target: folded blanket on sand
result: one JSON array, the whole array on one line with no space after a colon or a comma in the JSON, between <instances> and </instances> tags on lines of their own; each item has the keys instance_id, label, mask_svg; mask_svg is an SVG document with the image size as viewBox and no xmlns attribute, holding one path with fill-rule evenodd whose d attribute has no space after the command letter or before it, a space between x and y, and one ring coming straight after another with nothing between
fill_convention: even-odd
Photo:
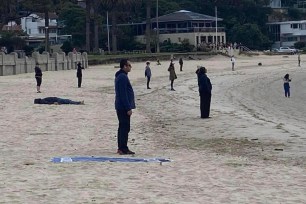
<instances>
[{"instance_id":1,"label":"folded blanket on sand","mask_svg":"<svg viewBox=\"0 0 306 204\"><path fill-rule=\"evenodd\" d=\"M56 157L52 159L51 162L58 163L80 162L170 162L172 161L168 159L158 158L129 158L125 157L121 158L105 157Z\"/></svg>"}]
</instances>

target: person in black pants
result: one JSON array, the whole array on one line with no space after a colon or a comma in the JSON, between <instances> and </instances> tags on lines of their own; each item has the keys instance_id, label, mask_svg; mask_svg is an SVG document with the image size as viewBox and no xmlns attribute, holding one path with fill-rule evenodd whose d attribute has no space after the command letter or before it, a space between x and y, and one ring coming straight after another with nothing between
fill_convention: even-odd
<instances>
[{"instance_id":1,"label":"person in black pants","mask_svg":"<svg viewBox=\"0 0 306 204\"><path fill-rule=\"evenodd\" d=\"M115 75L115 107L119 123L117 139L118 139L118 148L117 153L121 155L130 154L136 154L133 152L127 146L130 129L130 121L132 113L132 109L136 109L135 103L134 92L128 77L128 73L130 72L132 67L130 61L126 59L122 59L120 62L120 69Z\"/></svg>"},{"instance_id":2,"label":"person in black pants","mask_svg":"<svg viewBox=\"0 0 306 204\"><path fill-rule=\"evenodd\" d=\"M36 63L35 70L35 77L37 84L37 93L41 93L40 88L42 81L42 72L38 65L40 64Z\"/></svg>"},{"instance_id":3,"label":"person in black pants","mask_svg":"<svg viewBox=\"0 0 306 204\"><path fill-rule=\"evenodd\" d=\"M82 80L82 69L84 69L84 67L82 67L80 61L77 65L77 72L78 84L78 88L81 88Z\"/></svg>"},{"instance_id":4,"label":"person in black pants","mask_svg":"<svg viewBox=\"0 0 306 204\"><path fill-rule=\"evenodd\" d=\"M200 98L200 104L201 118L209 118L210 112L211 94L212 86L210 80L207 76L206 73L207 73L207 69L204 67L200 67L196 72L198 78L198 82Z\"/></svg>"}]
</instances>

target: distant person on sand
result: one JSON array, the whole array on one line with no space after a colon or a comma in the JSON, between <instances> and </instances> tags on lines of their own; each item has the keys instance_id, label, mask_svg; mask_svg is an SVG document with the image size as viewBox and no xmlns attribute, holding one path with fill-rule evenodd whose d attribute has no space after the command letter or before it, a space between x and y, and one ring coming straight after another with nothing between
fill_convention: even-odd
<instances>
[{"instance_id":1,"label":"distant person on sand","mask_svg":"<svg viewBox=\"0 0 306 204\"><path fill-rule=\"evenodd\" d=\"M168 69L169 73L169 78L171 82L171 91L175 91L175 89L173 87L174 80L177 79L177 74L176 76L174 64L172 58Z\"/></svg>"},{"instance_id":2,"label":"distant person on sand","mask_svg":"<svg viewBox=\"0 0 306 204\"><path fill-rule=\"evenodd\" d=\"M130 151L127 145L128 141L128 138L130 130L130 121L132 113L132 109L136 109L135 103L134 92L131 84L128 77L128 74L131 70L132 66L129 60L123 58L120 62L120 69L115 75L115 107L119 123L117 138L118 142L118 148L117 153L121 155L131 154L135 154L135 152Z\"/></svg>"},{"instance_id":3,"label":"distant person on sand","mask_svg":"<svg viewBox=\"0 0 306 204\"><path fill-rule=\"evenodd\" d=\"M290 97L290 87L289 82L291 82L291 79L289 78L289 74L286 74L283 79L284 83L285 98L286 97Z\"/></svg>"},{"instance_id":4,"label":"distant person on sand","mask_svg":"<svg viewBox=\"0 0 306 204\"><path fill-rule=\"evenodd\" d=\"M157 61L157 65L161 65L159 58Z\"/></svg>"},{"instance_id":5,"label":"distant person on sand","mask_svg":"<svg viewBox=\"0 0 306 204\"><path fill-rule=\"evenodd\" d=\"M234 71L235 65L235 59L234 54L231 58L232 70L233 71Z\"/></svg>"},{"instance_id":6,"label":"distant person on sand","mask_svg":"<svg viewBox=\"0 0 306 204\"><path fill-rule=\"evenodd\" d=\"M300 68L300 64L301 58L300 57L300 53L298 53L298 65Z\"/></svg>"},{"instance_id":7,"label":"distant person on sand","mask_svg":"<svg viewBox=\"0 0 306 204\"><path fill-rule=\"evenodd\" d=\"M149 85L151 77L151 73L150 62L146 62L145 72L145 76L147 79L147 89L151 89Z\"/></svg>"},{"instance_id":8,"label":"distant person on sand","mask_svg":"<svg viewBox=\"0 0 306 204\"><path fill-rule=\"evenodd\" d=\"M209 78L207 77L206 72L207 74L207 69L204 67L199 67L196 72L198 80L199 93L200 97L200 106L201 118L209 118L210 112L211 97L212 85Z\"/></svg>"},{"instance_id":9,"label":"distant person on sand","mask_svg":"<svg viewBox=\"0 0 306 204\"><path fill-rule=\"evenodd\" d=\"M42 81L42 72L38 65L40 64L36 63L35 70L35 77L37 84L37 93L41 93L40 88Z\"/></svg>"},{"instance_id":10,"label":"distant person on sand","mask_svg":"<svg viewBox=\"0 0 306 204\"><path fill-rule=\"evenodd\" d=\"M180 71L183 71L183 59L181 57L179 60L180 67Z\"/></svg>"},{"instance_id":11,"label":"distant person on sand","mask_svg":"<svg viewBox=\"0 0 306 204\"><path fill-rule=\"evenodd\" d=\"M77 72L78 84L78 88L81 88L82 80L82 69L84 69L84 67L82 67L80 61L77 65Z\"/></svg>"},{"instance_id":12,"label":"distant person on sand","mask_svg":"<svg viewBox=\"0 0 306 204\"><path fill-rule=\"evenodd\" d=\"M52 105L50 104L58 105L65 104L80 105L84 105L84 101L73 101L69 99L65 99L56 97L48 97L44 98L40 98L34 99L34 104L47 104Z\"/></svg>"}]
</instances>

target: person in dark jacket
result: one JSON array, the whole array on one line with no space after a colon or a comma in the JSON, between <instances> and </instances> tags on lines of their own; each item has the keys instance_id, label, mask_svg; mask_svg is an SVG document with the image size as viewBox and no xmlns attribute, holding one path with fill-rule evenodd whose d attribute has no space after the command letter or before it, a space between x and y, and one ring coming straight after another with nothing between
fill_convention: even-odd
<instances>
[{"instance_id":1,"label":"person in dark jacket","mask_svg":"<svg viewBox=\"0 0 306 204\"><path fill-rule=\"evenodd\" d=\"M82 80L82 69L84 69L84 67L82 67L80 61L77 65L77 72L78 84L78 88L81 88Z\"/></svg>"},{"instance_id":2,"label":"person in dark jacket","mask_svg":"<svg viewBox=\"0 0 306 204\"><path fill-rule=\"evenodd\" d=\"M35 70L35 77L37 84L37 93L41 93L40 88L42 81L42 71L39 67L39 65L40 64L36 63Z\"/></svg>"},{"instance_id":3,"label":"person in dark jacket","mask_svg":"<svg viewBox=\"0 0 306 204\"><path fill-rule=\"evenodd\" d=\"M130 61L126 59L122 59L120 62L120 70L116 72L115 77L115 107L119 123L117 138L118 142L118 148L117 153L121 155L128 154L136 154L130 150L127 145L128 141L128 137L130 130L130 121L132 113L132 109L136 109L135 102L134 92L128 77L128 73L130 72L132 67Z\"/></svg>"},{"instance_id":4,"label":"person in dark jacket","mask_svg":"<svg viewBox=\"0 0 306 204\"><path fill-rule=\"evenodd\" d=\"M34 99L34 104L51 104L49 105L53 104L56 105L67 104L80 105L84 105L84 101L73 101L69 99L65 99L56 97L48 97L44 98L40 98Z\"/></svg>"},{"instance_id":5,"label":"person in dark jacket","mask_svg":"<svg viewBox=\"0 0 306 204\"><path fill-rule=\"evenodd\" d=\"M183 71L183 59L181 57L179 60L180 67L180 71Z\"/></svg>"},{"instance_id":6,"label":"person in dark jacket","mask_svg":"<svg viewBox=\"0 0 306 204\"><path fill-rule=\"evenodd\" d=\"M201 118L209 118L210 112L211 94L212 86L210 80L206 75L207 71L205 67L200 67L196 72L198 78L198 82L200 99L200 104Z\"/></svg>"},{"instance_id":7,"label":"person in dark jacket","mask_svg":"<svg viewBox=\"0 0 306 204\"><path fill-rule=\"evenodd\" d=\"M151 73L150 62L146 62L145 72L145 76L147 79L147 89L151 89L149 85L152 73L151 75Z\"/></svg>"},{"instance_id":8,"label":"person in dark jacket","mask_svg":"<svg viewBox=\"0 0 306 204\"><path fill-rule=\"evenodd\" d=\"M175 91L174 87L173 89L174 80L178 78L177 77L175 70L174 64L172 58L168 69L169 73L169 79L171 83L170 86L171 84L171 91Z\"/></svg>"}]
</instances>

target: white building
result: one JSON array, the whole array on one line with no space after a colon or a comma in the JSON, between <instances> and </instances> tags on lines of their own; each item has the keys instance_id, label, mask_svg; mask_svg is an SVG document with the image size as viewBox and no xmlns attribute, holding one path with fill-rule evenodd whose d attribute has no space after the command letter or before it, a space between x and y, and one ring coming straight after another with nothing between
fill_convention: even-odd
<instances>
[{"instance_id":1,"label":"white building","mask_svg":"<svg viewBox=\"0 0 306 204\"><path fill-rule=\"evenodd\" d=\"M276 43L272 46L277 48L280 47L285 47L292 46L297 42L301 41L306 42L306 20L302 20L300 21L290 21L282 22L268 23L269 29L269 31L272 37L272 40Z\"/></svg>"},{"instance_id":2,"label":"white building","mask_svg":"<svg viewBox=\"0 0 306 204\"><path fill-rule=\"evenodd\" d=\"M198 46L203 43L208 44L222 43L226 43L226 35L224 27L221 27L216 24L224 19L214 17L185 10L181 10L176 12L161 16L158 17L159 39L160 42L169 41L169 40L173 43L180 43L184 40L187 39L191 45ZM146 22L135 24L129 24L129 26L133 26L136 34L136 39L140 42L145 44L146 41L145 36ZM156 33L157 22L156 18L151 19L153 31ZM154 39L154 32L153 37Z\"/></svg>"},{"instance_id":3,"label":"white building","mask_svg":"<svg viewBox=\"0 0 306 204\"><path fill-rule=\"evenodd\" d=\"M49 13L49 26L47 29L45 26L45 17L44 13L34 13L30 15L21 19L21 26L22 30L26 32L29 36L27 40L29 44L39 44L44 42L45 41L45 37L46 29L50 30L49 31L49 41L51 45L53 44L62 43L63 40L65 40L70 37L71 39L71 36L63 36L59 35L60 33L61 27L57 25L59 24L57 22L58 16L54 13Z\"/></svg>"}]
</instances>

